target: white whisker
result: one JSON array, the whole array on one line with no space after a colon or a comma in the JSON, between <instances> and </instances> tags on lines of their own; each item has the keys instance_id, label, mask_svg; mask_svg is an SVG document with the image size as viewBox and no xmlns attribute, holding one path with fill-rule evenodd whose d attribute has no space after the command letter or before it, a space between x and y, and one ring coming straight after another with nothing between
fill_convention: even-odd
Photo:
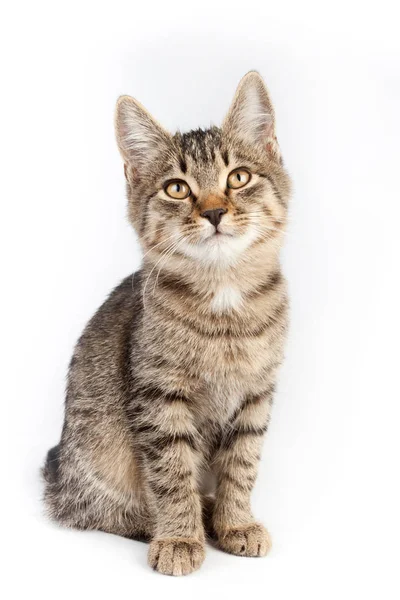
<instances>
[{"instance_id":1,"label":"white whisker","mask_svg":"<svg viewBox=\"0 0 400 600\"><path fill-rule=\"evenodd\" d=\"M168 251L177 243L176 237L175 235L175 239L161 254L161 256L152 268L146 280L143 290L143 306L145 306L145 294L148 283L151 276L153 272L159 263L163 258ZM182 240L184 236L183 235L179 236L178 241Z\"/></svg>"}]
</instances>

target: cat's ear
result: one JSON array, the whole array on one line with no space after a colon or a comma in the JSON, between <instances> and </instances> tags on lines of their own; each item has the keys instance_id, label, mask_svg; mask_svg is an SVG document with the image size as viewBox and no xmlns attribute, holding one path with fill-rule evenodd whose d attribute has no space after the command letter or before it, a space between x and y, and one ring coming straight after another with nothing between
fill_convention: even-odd
<instances>
[{"instance_id":1,"label":"cat's ear","mask_svg":"<svg viewBox=\"0 0 400 600\"><path fill-rule=\"evenodd\" d=\"M121 96L118 100L116 108L115 119L115 123L116 137L119 149L124 161L130 165L139 177L143 168L151 162L155 160L161 151L169 146L171 140L171 136L167 131L163 129L143 106L130 96Z\"/></svg>"},{"instance_id":2,"label":"cat's ear","mask_svg":"<svg viewBox=\"0 0 400 600\"><path fill-rule=\"evenodd\" d=\"M275 132L275 116L273 107L266 87L263 80L257 71L250 71L241 80L238 86L230 108L223 124L223 130L230 136L241 139L251 144L261 145L273 158L280 160L280 154Z\"/></svg>"}]
</instances>

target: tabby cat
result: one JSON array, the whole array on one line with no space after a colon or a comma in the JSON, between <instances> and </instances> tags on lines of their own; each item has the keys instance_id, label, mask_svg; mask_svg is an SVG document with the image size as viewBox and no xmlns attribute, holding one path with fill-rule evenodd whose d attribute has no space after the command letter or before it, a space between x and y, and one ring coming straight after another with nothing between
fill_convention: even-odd
<instances>
[{"instance_id":1,"label":"tabby cat","mask_svg":"<svg viewBox=\"0 0 400 600\"><path fill-rule=\"evenodd\" d=\"M171 575L185 575L200 567L204 559L206 534L213 536L222 550L241 556L264 556L271 546L268 531L253 518L249 497L255 482L264 434L268 427L277 371L282 359L287 323L288 300L285 281L281 274L279 254L287 216L290 182L283 165L275 132L274 111L266 88L258 72L250 72L241 80L222 127L170 135L133 97L121 96L116 107L116 138L124 162L130 218L144 252L141 270L121 282L89 322L77 344L69 367L64 424L60 443L49 451L44 469L47 514L63 525L80 529L96 529L132 538L149 539L148 563L157 571Z\"/></svg>"}]
</instances>

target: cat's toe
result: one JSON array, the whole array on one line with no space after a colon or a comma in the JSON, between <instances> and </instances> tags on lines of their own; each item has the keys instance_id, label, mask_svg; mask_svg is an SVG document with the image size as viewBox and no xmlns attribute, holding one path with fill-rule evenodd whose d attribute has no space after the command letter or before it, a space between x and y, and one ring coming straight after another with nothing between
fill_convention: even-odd
<instances>
[{"instance_id":1,"label":"cat's toe","mask_svg":"<svg viewBox=\"0 0 400 600\"><path fill-rule=\"evenodd\" d=\"M265 556L271 548L271 539L269 533L263 525L255 523L228 529L222 532L218 536L218 540L220 548L227 552L237 555L251 557Z\"/></svg>"},{"instance_id":2,"label":"cat's toe","mask_svg":"<svg viewBox=\"0 0 400 600\"><path fill-rule=\"evenodd\" d=\"M205 557L205 548L203 543L197 540L188 538L169 538L167 539L157 539L152 541L149 549L148 560L151 567L162 574L176 576L189 574L200 567Z\"/></svg>"}]
</instances>

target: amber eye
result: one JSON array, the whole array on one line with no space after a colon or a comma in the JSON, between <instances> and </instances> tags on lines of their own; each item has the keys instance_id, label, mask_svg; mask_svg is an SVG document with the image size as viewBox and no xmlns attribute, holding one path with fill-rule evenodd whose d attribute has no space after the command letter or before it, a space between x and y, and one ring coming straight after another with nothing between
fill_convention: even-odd
<instances>
[{"instance_id":1,"label":"amber eye","mask_svg":"<svg viewBox=\"0 0 400 600\"><path fill-rule=\"evenodd\" d=\"M240 188L244 186L249 182L251 178L251 174L247 170L242 168L238 168L230 173L227 179L227 184L229 188L236 189Z\"/></svg>"},{"instance_id":2,"label":"amber eye","mask_svg":"<svg viewBox=\"0 0 400 600\"><path fill-rule=\"evenodd\" d=\"M177 199L185 199L190 195L191 191L187 183L181 180L176 180L168 183L164 188L166 194L172 198Z\"/></svg>"}]
</instances>

